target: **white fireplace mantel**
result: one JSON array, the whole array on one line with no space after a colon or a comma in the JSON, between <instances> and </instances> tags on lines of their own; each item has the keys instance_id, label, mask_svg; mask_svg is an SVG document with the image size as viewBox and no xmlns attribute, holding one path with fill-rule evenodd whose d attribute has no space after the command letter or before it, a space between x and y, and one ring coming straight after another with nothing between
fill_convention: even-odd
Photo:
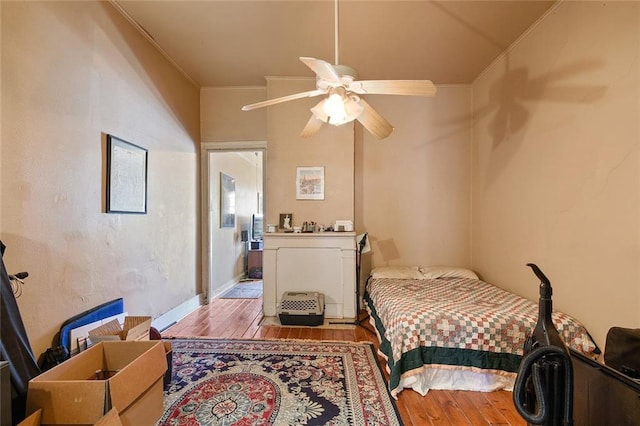
<instances>
[{"instance_id":1,"label":"white fireplace mantel","mask_svg":"<svg viewBox=\"0 0 640 426\"><path fill-rule=\"evenodd\" d=\"M277 233L265 233L263 237L263 310L265 316L275 316L283 294L288 291L315 291L323 293L325 298L325 318L356 318L355 259L356 245L354 232L290 233Z\"/></svg>"}]
</instances>

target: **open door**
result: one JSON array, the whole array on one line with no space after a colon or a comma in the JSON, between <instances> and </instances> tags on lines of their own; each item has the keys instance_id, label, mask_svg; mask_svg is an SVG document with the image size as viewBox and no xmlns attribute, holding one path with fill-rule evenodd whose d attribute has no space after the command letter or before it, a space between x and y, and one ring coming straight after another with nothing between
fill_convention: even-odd
<instances>
[{"instance_id":1,"label":"open door","mask_svg":"<svg viewBox=\"0 0 640 426\"><path fill-rule=\"evenodd\" d=\"M203 298L206 303L228 290L232 285L247 276L248 252L253 234L254 218L263 214L266 201L264 190L264 182L266 158L266 143L258 142L241 143L223 143L205 144L202 151L203 189L202 196L203 214L202 218L203 228Z\"/></svg>"}]
</instances>

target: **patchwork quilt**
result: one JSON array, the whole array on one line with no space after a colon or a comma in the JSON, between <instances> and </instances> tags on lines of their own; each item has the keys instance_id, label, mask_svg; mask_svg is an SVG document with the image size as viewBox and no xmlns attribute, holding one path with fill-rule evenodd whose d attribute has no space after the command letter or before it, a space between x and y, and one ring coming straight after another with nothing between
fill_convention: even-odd
<instances>
[{"instance_id":1,"label":"patchwork quilt","mask_svg":"<svg viewBox=\"0 0 640 426\"><path fill-rule=\"evenodd\" d=\"M378 331L381 354L386 357L390 374L390 389L396 389L401 376L419 373L423 367L437 365L446 368L462 368L512 373L517 372L522 357L525 340L537 324L538 304L480 280L464 278L447 278L443 279L374 279L369 281L365 297L366 304ZM553 321L565 343L570 347L589 356L597 352L597 348L584 326L567 314L555 311L553 315Z\"/></svg>"}]
</instances>

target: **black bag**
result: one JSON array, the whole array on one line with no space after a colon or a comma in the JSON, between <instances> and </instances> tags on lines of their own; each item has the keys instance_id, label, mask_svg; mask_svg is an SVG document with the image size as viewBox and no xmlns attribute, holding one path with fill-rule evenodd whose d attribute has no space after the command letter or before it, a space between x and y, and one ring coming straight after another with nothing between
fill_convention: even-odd
<instances>
[{"instance_id":1,"label":"black bag","mask_svg":"<svg viewBox=\"0 0 640 426\"><path fill-rule=\"evenodd\" d=\"M640 329L632 329L617 327L612 327L608 332L606 338L604 358L605 364L612 368L617 370L628 376L636 379L640 379Z\"/></svg>"},{"instance_id":2,"label":"black bag","mask_svg":"<svg viewBox=\"0 0 640 426\"><path fill-rule=\"evenodd\" d=\"M69 353L65 346L60 345L60 346L48 348L40 357L38 361L39 367L43 372L48 370L68 359L69 359Z\"/></svg>"}]
</instances>

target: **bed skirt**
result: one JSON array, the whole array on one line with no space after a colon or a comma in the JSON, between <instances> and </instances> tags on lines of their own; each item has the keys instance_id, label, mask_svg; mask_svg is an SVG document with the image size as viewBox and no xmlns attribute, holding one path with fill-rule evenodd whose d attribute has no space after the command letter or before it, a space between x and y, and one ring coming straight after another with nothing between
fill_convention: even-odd
<instances>
[{"instance_id":1,"label":"bed skirt","mask_svg":"<svg viewBox=\"0 0 640 426\"><path fill-rule=\"evenodd\" d=\"M501 390L512 391L518 373L500 370L493 370L455 365L437 364L423 364L418 367L400 373L392 371L387 354L382 350L378 350L378 354L386 360L385 368L390 377L389 383L391 395L396 399L398 394L404 389L412 389L424 397L430 389L439 390L460 390L486 392ZM376 332L381 349L384 347L384 342L376 325L375 315L370 309L370 323Z\"/></svg>"}]
</instances>

